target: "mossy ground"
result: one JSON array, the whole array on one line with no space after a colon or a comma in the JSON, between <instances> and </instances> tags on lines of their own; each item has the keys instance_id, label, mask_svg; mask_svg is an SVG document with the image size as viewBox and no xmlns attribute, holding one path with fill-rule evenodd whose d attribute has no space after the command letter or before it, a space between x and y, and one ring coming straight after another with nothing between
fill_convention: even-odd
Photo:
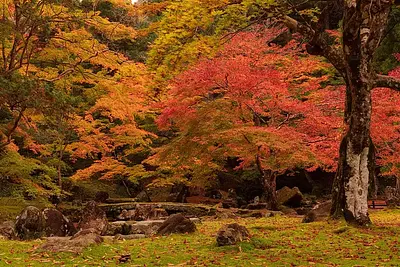
<instances>
[{"instance_id":1,"label":"mossy ground","mask_svg":"<svg viewBox=\"0 0 400 267\"><path fill-rule=\"evenodd\" d=\"M36 250L42 241L23 242L13 241L0 241L0 266L117 266L120 255L130 254L132 258L125 266L276 266L400 266L400 210L371 212L371 217L374 223L373 227L360 229L347 226L344 222L333 221L302 224L300 218L277 217L256 219L252 218L233 220L207 220L198 226L198 233L189 235L176 235L128 241L119 241L115 243L106 243L86 249L82 254L58 253ZM247 226L253 237L247 242L243 242L235 246L225 247L217 247L215 241L215 234L221 225L235 221Z\"/></svg>"}]
</instances>

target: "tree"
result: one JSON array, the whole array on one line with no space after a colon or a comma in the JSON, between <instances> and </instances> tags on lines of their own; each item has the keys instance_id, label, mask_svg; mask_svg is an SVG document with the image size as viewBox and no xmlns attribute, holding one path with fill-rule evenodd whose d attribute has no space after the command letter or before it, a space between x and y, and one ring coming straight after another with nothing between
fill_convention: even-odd
<instances>
[{"instance_id":1,"label":"tree","mask_svg":"<svg viewBox=\"0 0 400 267\"><path fill-rule=\"evenodd\" d=\"M293 41L283 47L276 46L270 42L283 30L269 29L260 26L254 28L252 32L241 33L225 44L217 56L209 60L204 59L194 66L176 77L171 85L172 89L169 93L169 100L165 102L163 112L157 121L162 129L175 129L177 137L167 144L156 150L156 154L147 161L164 169L172 171L174 175L169 178L169 182L181 182L203 186L212 181L216 174L225 170L229 158L237 160L236 170L257 170L260 183L264 189L264 199L272 209L277 209L275 180L278 175L296 168L300 168L312 170L319 167L331 171L336 162L330 155L337 153L337 142L340 135L341 119L338 113L341 103L325 103L324 99L335 95L330 86L320 90L320 83L327 82L327 64L314 57L307 56L298 42ZM299 67L292 68L293 64Z\"/></svg>"},{"instance_id":2,"label":"tree","mask_svg":"<svg viewBox=\"0 0 400 267\"><path fill-rule=\"evenodd\" d=\"M390 0L373 1L365 0L340 0L336 2L342 9L342 43L338 45L333 45L333 40L326 32L322 17L318 17L318 12L310 12L298 11L298 6L288 1L273 3L264 3L265 18L275 16L293 31L301 33L308 41L308 51L325 57L336 69L345 80L346 88L345 114L344 119L347 129L340 146L340 158L333 188L333 205L331 213L335 217L344 216L347 221L361 225L366 225L370 223L367 200L370 181L374 181L375 169L375 148L370 135L372 107L371 94L373 89L379 87L386 87L399 90L400 86L400 80L392 77L378 74L373 68L373 59L374 53L381 43L384 36L390 11L394 1ZM291 11L293 15L287 15L287 11ZM310 20L305 19L309 14Z\"/></svg>"}]
</instances>

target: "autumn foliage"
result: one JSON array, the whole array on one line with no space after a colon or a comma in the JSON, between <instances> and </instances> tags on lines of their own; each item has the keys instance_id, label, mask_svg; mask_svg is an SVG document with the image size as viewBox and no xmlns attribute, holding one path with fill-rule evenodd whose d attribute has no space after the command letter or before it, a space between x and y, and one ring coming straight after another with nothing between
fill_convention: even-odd
<instances>
[{"instance_id":1,"label":"autumn foliage","mask_svg":"<svg viewBox=\"0 0 400 267\"><path fill-rule=\"evenodd\" d=\"M236 158L239 162L235 169L255 168L256 155L261 151L263 168L280 174L298 168L304 168L310 171L319 168L328 171L335 171L337 162L339 142L343 133L344 86L334 84L332 69L320 58L307 55L301 44L294 40L281 47L272 42L281 30L256 28L258 30L237 34L212 60L204 59L197 64L174 79L168 100L158 121L159 127L176 130L177 137L169 144L159 149L151 160L167 168L174 167L177 178L189 173L195 183L214 177L217 172L226 170L226 163L229 158ZM373 124L373 134L378 152L378 161L385 173L398 174L397 150L399 134L398 126L399 114L398 105L400 98L399 93L380 88L374 94L375 101ZM395 69L391 75L397 75Z\"/></svg>"}]
</instances>

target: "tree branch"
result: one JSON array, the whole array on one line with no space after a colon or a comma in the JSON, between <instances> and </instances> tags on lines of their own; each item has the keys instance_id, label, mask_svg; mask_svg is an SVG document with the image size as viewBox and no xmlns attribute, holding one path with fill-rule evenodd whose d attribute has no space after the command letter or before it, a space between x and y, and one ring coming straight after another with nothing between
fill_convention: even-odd
<instances>
[{"instance_id":1,"label":"tree branch","mask_svg":"<svg viewBox=\"0 0 400 267\"><path fill-rule=\"evenodd\" d=\"M400 91L400 79L395 78L390 76L384 75L377 75L377 76L374 83L374 87L383 87L390 88L394 90Z\"/></svg>"},{"instance_id":2,"label":"tree branch","mask_svg":"<svg viewBox=\"0 0 400 267\"><path fill-rule=\"evenodd\" d=\"M321 55L325 57L339 72L344 78L346 74L346 66L342 49L335 47L331 45L328 39L328 35L323 32L317 32L310 27L305 25L290 17L284 14L282 21L287 27L293 31L297 32L309 39L309 43L318 47L321 49Z\"/></svg>"}]
</instances>

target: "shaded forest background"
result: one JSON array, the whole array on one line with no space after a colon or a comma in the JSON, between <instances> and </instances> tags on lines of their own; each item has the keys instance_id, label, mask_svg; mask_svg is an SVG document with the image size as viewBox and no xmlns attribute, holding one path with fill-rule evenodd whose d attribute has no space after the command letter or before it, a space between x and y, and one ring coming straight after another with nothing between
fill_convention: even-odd
<instances>
[{"instance_id":1,"label":"shaded forest background","mask_svg":"<svg viewBox=\"0 0 400 267\"><path fill-rule=\"evenodd\" d=\"M245 203L263 194L261 172L266 170L277 177L278 188L286 185L297 186L304 192L318 195L329 194L337 163L339 142L343 132L344 82L326 60L313 54L300 36L292 33L264 14L261 5L272 1L247 0L243 1L193 0L140 1L134 4L119 0L97 1L7 1L2 4L0 75L0 197L12 197L29 200L52 201L93 198L101 190L115 197L135 197L146 188L160 192L166 190L169 200L184 201L184 197L215 195L215 190L228 191L233 188ZM374 94L372 133L377 152L379 192L387 185L395 185L400 173L400 93L380 87ZM383 44L375 54L375 67L378 72L400 78L400 9L394 6ZM341 42L340 24L333 13L326 21L333 46ZM301 13L311 24L327 6L306 7Z\"/></svg>"}]
</instances>

